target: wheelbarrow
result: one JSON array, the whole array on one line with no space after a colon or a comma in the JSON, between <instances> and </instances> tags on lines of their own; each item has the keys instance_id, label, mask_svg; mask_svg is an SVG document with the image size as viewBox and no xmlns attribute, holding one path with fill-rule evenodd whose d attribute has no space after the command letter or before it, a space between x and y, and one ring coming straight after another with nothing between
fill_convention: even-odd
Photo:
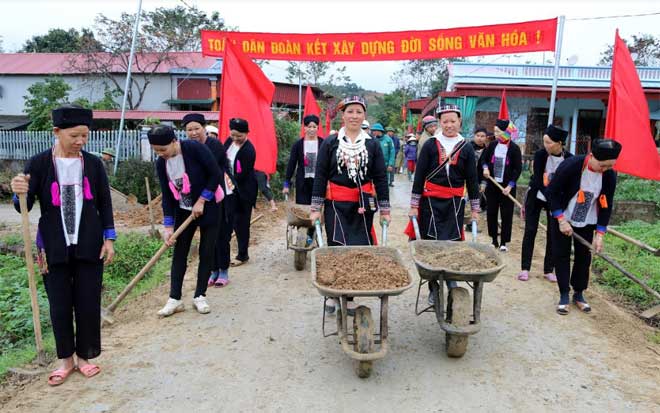
<instances>
[{"instance_id":1,"label":"wheelbarrow","mask_svg":"<svg viewBox=\"0 0 660 413\"><path fill-rule=\"evenodd\" d=\"M309 242L308 241L307 229L315 227L310 219L298 215L294 212L294 208L290 206L287 210L286 248L294 251L294 268L299 271L304 270L307 258L307 253L317 247L315 241Z\"/></svg>"},{"instance_id":2,"label":"wheelbarrow","mask_svg":"<svg viewBox=\"0 0 660 413\"><path fill-rule=\"evenodd\" d=\"M417 240L408 243L412 257L420 276L420 280L415 307L416 316L426 312L435 312L437 320L440 326L446 333L446 352L449 357L462 357L467 349L468 337L479 332L481 325L480 317L484 283L493 281L505 266L492 245L480 244L476 242L477 225L476 221L472 221L472 242L451 241L421 240L416 217L411 217ZM497 266L482 271L466 272L443 267L432 267L420 260L417 252L420 247L427 247L440 249L453 248L458 246L471 248L486 254L497 262ZM420 294L422 285L429 283L434 303L419 311ZM469 291L465 288L456 286L451 289L450 285L445 308L444 287L445 281L452 283L460 281L466 282L473 291L471 303Z\"/></svg>"},{"instance_id":3,"label":"wheelbarrow","mask_svg":"<svg viewBox=\"0 0 660 413\"><path fill-rule=\"evenodd\" d=\"M322 285L317 282L317 259L327 255L340 254L352 251L367 251L374 255L392 257L405 268L401 254L397 249L385 246L387 241L387 223L383 222L383 234L381 246L340 246L324 247L321 235L320 222L317 221L316 226L319 248L312 251L311 262L312 283L324 298L323 308L322 329L324 337L338 336L343 350L348 356L354 360L354 369L357 376L364 379L371 375L374 361L384 358L388 351L388 305L389 297L399 295L412 286L413 282L412 276L408 272L408 282L406 286L397 289L379 290L337 290ZM348 310L348 301L349 297L375 297L380 299L380 308L379 327L377 332L370 307L362 305L356 307L353 319L353 329L349 333ZM339 308L336 315L337 331L327 334L325 328L325 320L326 316L325 307L327 300L339 300Z\"/></svg>"}]
</instances>

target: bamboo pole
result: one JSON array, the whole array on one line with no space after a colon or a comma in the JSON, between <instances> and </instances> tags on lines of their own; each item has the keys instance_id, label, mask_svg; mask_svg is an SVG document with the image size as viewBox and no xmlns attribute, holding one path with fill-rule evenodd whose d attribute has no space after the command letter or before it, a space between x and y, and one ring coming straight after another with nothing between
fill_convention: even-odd
<instances>
[{"instance_id":1,"label":"bamboo pole","mask_svg":"<svg viewBox=\"0 0 660 413\"><path fill-rule=\"evenodd\" d=\"M155 233L155 229L153 211L151 203L152 202L150 188L149 181L148 177L145 177L145 183L147 195L148 205L147 203L149 215L151 227L151 234Z\"/></svg>"},{"instance_id":2,"label":"bamboo pole","mask_svg":"<svg viewBox=\"0 0 660 413\"><path fill-rule=\"evenodd\" d=\"M43 344L36 284L34 266L34 262L32 254L31 240L29 224L29 216L27 202L27 195L24 193L18 195L22 221L22 233L24 245L24 252L27 269L32 311L33 326L35 335L35 340L37 352L37 360L40 365L44 365L46 361L45 353L43 348Z\"/></svg>"},{"instance_id":3,"label":"bamboo pole","mask_svg":"<svg viewBox=\"0 0 660 413\"><path fill-rule=\"evenodd\" d=\"M638 247L651 253L656 256L660 256L660 250L652 247L638 240L631 237L612 228L608 228L608 233L619 238L624 240Z\"/></svg>"}]
</instances>

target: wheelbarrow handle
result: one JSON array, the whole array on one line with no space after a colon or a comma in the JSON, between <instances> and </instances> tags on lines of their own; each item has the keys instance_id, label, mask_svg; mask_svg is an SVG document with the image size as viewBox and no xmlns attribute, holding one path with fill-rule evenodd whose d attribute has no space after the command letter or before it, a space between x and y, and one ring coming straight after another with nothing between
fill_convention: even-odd
<instances>
[{"instance_id":1,"label":"wheelbarrow handle","mask_svg":"<svg viewBox=\"0 0 660 413\"><path fill-rule=\"evenodd\" d=\"M417 217L413 216L409 218L411 219L413 225L415 236L417 240L422 240L421 235L417 219Z\"/></svg>"},{"instance_id":2,"label":"wheelbarrow handle","mask_svg":"<svg viewBox=\"0 0 660 413\"><path fill-rule=\"evenodd\" d=\"M387 246L388 236L388 230L389 224L386 220L382 220L381 222L382 232L382 246Z\"/></svg>"},{"instance_id":3,"label":"wheelbarrow handle","mask_svg":"<svg viewBox=\"0 0 660 413\"><path fill-rule=\"evenodd\" d=\"M314 223L316 236L317 238L317 242L319 247L323 247L324 245L323 239L322 235L321 224L320 220L317 219Z\"/></svg>"},{"instance_id":4,"label":"wheelbarrow handle","mask_svg":"<svg viewBox=\"0 0 660 413\"><path fill-rule=\"evenodd\" d=\"M472 238L472 242L475 243L477 242L477 221L473 219L471 222L471 228Z\"/></svg>"}]
</instances>

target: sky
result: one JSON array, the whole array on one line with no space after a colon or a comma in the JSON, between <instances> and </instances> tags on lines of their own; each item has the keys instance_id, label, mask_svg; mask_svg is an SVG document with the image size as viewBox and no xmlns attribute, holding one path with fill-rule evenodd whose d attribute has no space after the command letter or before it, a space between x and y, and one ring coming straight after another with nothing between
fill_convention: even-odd
<instances>
[{"instance_id":1,"label":"sky","mask_svg":"<svg viewBox=\"0 0 660 413\"><path fill-rule=\"evenodd\" d=\"M594 65L598 63L600 52L613 42L614 32L618 28L622 37L627 38L634 34L648 33L660 38L660 15L637 17L624 17L592 19L596 17L619 16L660 12L660 2L656 0L551 0L478 1L414 0L274 0L270 1L246 0L143 0L143 10L181 5L194 5L209 13L217 10L228 25L236 27L241 31L288 33L374 32L437 29L539 20L564 15L566 19L561 52L561 64L567 64L569 57L579 65ZM3 18L0 27L4 50L9 52L18 50L26 40L37 34L44 34L51 28L75 28L92 27L97 13L116 19L123 11L135 13L139 0L0 0ZM400 61L384 62L361 62L339 63L346 66L353 82L367 89L390 93L395 87L391 76L402 66ZM478 58L482 63L522 63L528 61L539 64L553 57L551 52L501 56L486 56ZM263 70L273 81L284 81L286 76L287 61L271 61Z\"/></svg>"}]
</instances>

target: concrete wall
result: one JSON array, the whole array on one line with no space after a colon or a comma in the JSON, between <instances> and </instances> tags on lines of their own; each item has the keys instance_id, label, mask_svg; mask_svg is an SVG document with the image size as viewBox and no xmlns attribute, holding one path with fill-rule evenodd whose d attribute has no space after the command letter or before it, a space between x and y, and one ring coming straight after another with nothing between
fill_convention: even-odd
<instances>
[{"instance_id":1,"label":"concrete wall","mask_svg":"<svg viewBox=\"0 0 660 413\"><path fill-rule=\"evenodd\" d=\"M24 115L24 98L28 93L28 89L33 83L45 81L46 76L24 75L7 75L0 77L0 86L2 93L0 100L0 115L10 115L17 116ZM169 110L169 106L162 101L176 97L176 83L172 81L169 74L159 74L151 77L149 86L147 87L145 96L138 109L143 110ZM77 75L61 77L72 87L69 93L69 99L85 98L92 102L99 100L103 97L106 82L112 90L113 85L105 79L95 76L82 76ZM125 76L116 76L115 78L123 88ZM144 77L136 74L135 78L139 84L143 84ZM135 98L133 102L137 101L137 88L133 87L133 91ZM115 98L116 103L121 104L122 96Z\"/></svg>"}]
</instances>

